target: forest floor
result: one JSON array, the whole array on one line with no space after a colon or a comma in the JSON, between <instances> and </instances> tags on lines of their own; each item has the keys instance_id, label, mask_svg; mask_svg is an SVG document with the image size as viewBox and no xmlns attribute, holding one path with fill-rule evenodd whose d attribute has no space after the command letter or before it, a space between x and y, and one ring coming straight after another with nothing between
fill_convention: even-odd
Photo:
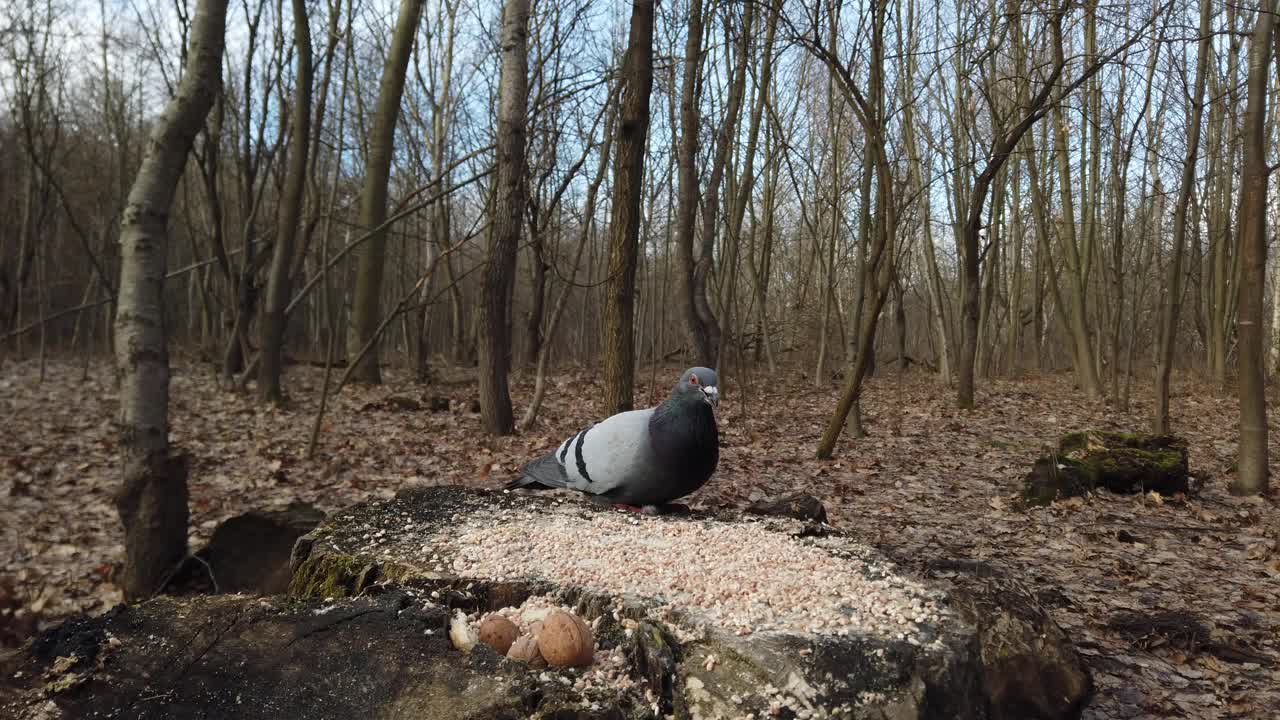
<instances>
[{"instance_id":1,"label":"forest floor","mask_svg":"<svg viewBox=\"0 0 1280 720\"><path fill-rule=\"evenodd\" d=\"M888 375L872 380L863 401L869 437L842 440L834 461L813 460L815 444L838 393L836 385L815 387L799 373L768 378L758 369L747 382L726 387L721 407L722 461L710 485L692 498L694 506L742 505L759 498L802 489L825 501L832 523L899 557L922 556L985 562L1019 578L1034 590L1087 658L1099 690L1085 716L1097 719L1142 717L1271 718L1280 704L1280 512L1276 498L1236 498L1227 493L1236 447L1236 399L1183 377L1175 381L1174 427L1188 439L1198 490L1189 497L1097 495L1023 513L1009 503L1037 454L1067 431L1084 428L1145 429L1150 407L1144 382L1130 414L1080 399L1067 374L981 382L977 411L955 410L954 393L924 374ZM496 487L530 459L594 419L598 374L569 368L554 377L537 427L521 435L497 439L485 436L472 406L475 383L462 373L422 387L391 371L383 387L346 389L330 406L315 458L304 459L322 373L311 367L290 367L285 381L295 403L281 411L218 389L211 367L179 362L172 381L172 442L191 457L192 546L202 546L218 522L248 509L274 509L300 499L328 511L415 485L457 484ZM0 603L45 626L78 611L101 612L121 600L110 578L124 551L114 507L117 394L110 365L50 364L43 384L34 361L0 366ZM679 369L662 370L651 387L649 370L640 373L637 407L662 399ZM1177 627L1165 631L1119 627L1126 616L1179 612ZM532 393L532 376L513 378L517 412ZM1280 460L1280 428L1272 401L1271 458ZM431 412L431 397L449 398L448 411Z\"/></svg>"}]
</instances>

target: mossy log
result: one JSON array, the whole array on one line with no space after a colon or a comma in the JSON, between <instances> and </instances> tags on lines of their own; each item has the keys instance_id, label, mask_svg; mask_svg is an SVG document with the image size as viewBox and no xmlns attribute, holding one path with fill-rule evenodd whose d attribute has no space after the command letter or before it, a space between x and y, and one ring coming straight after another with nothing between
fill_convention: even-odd
<instances>
[{"instance_id":1,"label":"mossy log","mask_svg":"<svg viewBox=\"0 0 1280 720\"><path fill-rule=\"evenodd\" d=\"M1101 488L1122 494L1154 491L1166 495L1187 491L1189 474L1187 441L1176 436L1090 430L1070 433L1061 438L1056 453L1038 459L1025 480L1022 498L1028 506L1042 506L1062 498L1084 495Z\"/></svg>"}]
</instances>

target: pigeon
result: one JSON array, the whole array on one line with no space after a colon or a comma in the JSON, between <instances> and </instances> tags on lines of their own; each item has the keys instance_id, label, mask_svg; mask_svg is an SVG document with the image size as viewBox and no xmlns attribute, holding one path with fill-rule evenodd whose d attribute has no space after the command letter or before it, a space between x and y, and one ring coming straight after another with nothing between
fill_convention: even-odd
<instances>
[{"instance_id":1,"label":"pigeon","mask_svg":"<svg viewBox=\"0 0 1280 720\"><path fill-rule=\"evenodd\" d=\"M714 412L719 400L716 371L703 367L695 367L685 371L667 399L654 408L618 413L581 431L559 445L556 450L523 466L520 477L507 484L507 489L523 488L536 489L568 488L582 492L595 502L647 514L657 514L665 504L700 489L715 471L719 457L718 434Z\"/></svg>"}]
</instances>

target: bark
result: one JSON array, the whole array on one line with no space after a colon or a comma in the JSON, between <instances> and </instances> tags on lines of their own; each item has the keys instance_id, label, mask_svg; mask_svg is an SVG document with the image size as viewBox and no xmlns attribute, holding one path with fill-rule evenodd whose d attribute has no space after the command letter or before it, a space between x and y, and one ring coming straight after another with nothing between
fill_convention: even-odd
<instances>
[{"instance_id":1,"label":"bark","mask_svg":"<svg viewBox=\"0 0 1280 720\"><path fill-rule=\"evenodd\" d=\"M1237 84L1241 38L1237 31L1238 6L1234 2L1225 5L1227 37L1227 83L1221 94L1210 87L1211 97L1225 96L1221 108L1220 145L1215 145L1215 151L1220 153L1220 171L1209 176L1215 190L1211 195L1209 227L1211 242L1211 291L1206 300L1211 304L1207 309L1209 332L1207 347L1208 370L1216 385L1223 389L1226 385L1231 320L1237 296L1232 291L1237 288L1240 248L1236 245L1241 239L1233 230L1231 222L1231 204L1234 191L1236 151L1233 133L1237 126L1236 110L1239 106ZM1268 3L1264 0L1258 6L1264 9Z\"/></svg>"},{"instance_id":2,"label":"bark","mask_svg":"<svg viewBox=\"0 0 1280 720\"><path fill-rule=\"evenodd\" d=\"M1169 433L1169 388L1181 303L1182 264L1187 232L1188 208L1194 187L1206 83L1210 58L1212 22L1212 6L1210 0L1201 0L1199 37L1196 70L1192 88L1191 107L1187 132L1187 146L1173 218L1172 233L1173 246L1160 322L1156 375L1156 406L1153 418L1153 432L1160 434Z\"/></svg>"},{"instance_id":3,"label":"bark","mask_svg":"<svg viewBox=\"0 0 1280 720\"><path fill-rule=\"evenodd\" d=\"M542 235L546 229L535 223L530 223L531 240L530 265L530 308L526 316L525 329L524 365L531 367L536 366L538 356L544 343L543 330L546 308L547 276L548 265Z\"/></svg>"},{"instance_id":4,"label":"bark","mask_svg":"<svg viewBox=\"0 0 1280 720\"><path fill-rule=\"evenodd\" d=\"M1232 494L1266 494L1268 486L1268 436L1263 338L1263 306L1267 247L1266 224L1268 168L1265 138L1266 103L1276 14L1280 12L1280 2L1268 0L1259 5L1248 58L1247 101L1242 132L1244 156L1237 218L1240 223L1242 273L1238 287L1238 308L1240 435L1237 474L1231 486Z\"/></svg>"},{"instance_id":5,"label":"bark","mask_svg":"<svg viewBox=\"0 0 1280 720\"><path fill-rule=\"evenodd\" d=\"M676 254L676 292L691 351L699 364L712 355L709 337L699 315L694 297L695 288L694 275L696 265L693 250L698 205L699 181L696 165L698 154L700 126L699 97L699 72L702 59L702 40L704 29L702 0L690 0L680 100L680 136L677 154L678 201L674 235Z\"/></svg>"},{"instance_id":6,"label":"bark","mask_svg":"<svg viewBox=\"0 0 1280 720\"><path fill-rule=\"evenodd\" d=\"M261 333L261 362L259 368L259 392L262 400L279 403L283 400L281 381L283 345L287 321L285 309L289 302L292 288L291 280L295 241L303 204L308 162L313 78L310 29L305 0L291 0L293 17L296 64L295 99L292 115L293 127L288 168L282 197L280 202L277 235L268 281Z\"/></svg>"},{"instance_id":7,"label":"bark","mask_svg":"<svg viewBox=\"0 0 1280 720\"><path fill-rule=\"evenodd\" d=\"M628 45L621 73L623 85L616 155L614 165L613 201L609 232L608 276L605 284L604 349L603 367L605 384L602 411L605 416L632 409L634 404L634 300L643 186L644 154L650 119L650 98L653 82L653 47L655 0L633 0Z\"/></svg>"},{"instance_id":8,"label":"bark","mask_svg":"<svg viewBox=\"0 0 1280 720\"><path fill-rule=\"evenodd\" d=\"M1160 52L1159 44L1153 43L1145 72L1144 97L1140 112L1122 142L1119 121L1115 121L1115 146L1112 156L1120 158L1113 163L1112 176L1114 213L1111 221L1113 226L1113 266L1112 270L1115 301L1112 323L1111 356L1112 368L1110 395L1113 403L1124 409L1128 407L1127 390L1131 369L1129 360L1122 359L1122 348L1125 340L1122 336L1126 298L1124 265L1125 233L1129 171L1138 129L1149 119L1156 66ZM1128 339L1128 354L1131 358L1135 332ZM1116 107L1124 107L1124 93L1121 91ZM1123 371L1125 392L1122 397L1120 378ZM1137 314L1139 304L1136 298L1133 303L1133 315ZM1144 186L1147 171L1144 166L1143 174Z\"/></svg>"},{"instance_id":9,"label":"bark","mask_svg":"<svg viewBox=\"0 0 1280 720\"><path fill-rule=\"evenodd\" d=\"M1010 373L1017 375L1021 369L1021 359L1020 354L1023 322L1022 303L1024 280L1025 223L1023 222L1022 199L1021 163L1015 163L1012 169L1012 182L1011 186L1013 251L1012 268L1009 292L1009 337L1006 353L1005 367Z\"/></svg>"},{"instance_id":10,"label":"bark","mask_svg":"<svg viewBox=\"0 0 1280 720\"><path fill-rule=\"evenodd\" d=\"M394 151L394 138L407 71L424 0L402 0L396 26L382 75L372 125L369 131L365 178L360 197L358 226L374 233L360 248L347 345L349 357L354 358L373 340L381 319L380 309L385 261L386 229L380 227L385 221L389 177ZM381 383L377 342L364 356L352 376L356 382Z\"/></svg>"},{"instance_id":11,"label":"bark","mask_svg":"<svg viewBox=\"0 0 1280 720\"><path fill-rule=\"evenodd\" d=\"M1067 268L1068 292L1066 312L1073 351L1073 363L1081 389L1091 398L1101 397L1101 388L1092 356L1092 334L1088 320L1088 289L1090 269L1090 252L1087 235L1082 248L1077 240L1076 226L1065 115L1060 105L1054 107L1054 119L1056 155L1059 174L1060 217L1057 230ZM1055 49L1056 57L1061 57L1061 47ZM1082 189L1086 189L1087 183L1082 183Z\"/></svg>"},{"instance_id":12,"label":"bark","mask_svg":"<svg viewBox=\"0 0 1280 720\"><path fill-rule=\"evenodd\" d=\"M494 211L487 256L481 282L479 323L477 331L479 363L479 395L482 423L488 432L498 435L510 434L515 428L507 377L511 362L511 325L508 310L511 304L517 255L526 202L525 162L526 116L528 101L528 44L530 0L507 0L503 11L501 80L498 117Z\"/></svg>"},{"instance_id":13,"label":"bark","mask_svg":"<svg viewBox=\"0 0 1280 720\"><path fill-rule=\"evenodd\" d=\"M221 65L227 5L226 0L200 0L195 11L184 76L156 124L121 218L121 264L115 352L120 381L120 452L122 464L122 485L115 501L125 532L125 564L119 581L127 600L138 600L154 594L187 553L187 509L186 463L181 456L171 457L168 433L168 393L169 371L164 292L169 212L192 145L202 127L221 82Z\"/></svg>"},{"instance_id":14,"label":"bark","mask_svg":"<svg viewBox=\"0 0 1280 720\"><path fill-rule=\"evenodd\" d=\"M1280 375L1280 254L1273 255L1271 313L1271 340L1268 352L1268 371L1271 376ZM1280 216L1280 204L1275 204L1273 212L1276 216Z\"/></svg>"}]
</instances>

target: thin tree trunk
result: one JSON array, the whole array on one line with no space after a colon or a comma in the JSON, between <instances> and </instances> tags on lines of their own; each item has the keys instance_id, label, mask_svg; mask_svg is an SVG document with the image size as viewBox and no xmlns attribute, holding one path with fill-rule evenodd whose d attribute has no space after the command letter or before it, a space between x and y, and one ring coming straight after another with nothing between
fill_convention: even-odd
<instances>
[{"instance_id":1,"label":"thin tree trunk","mask_svg":"<svg viewBox=\"0 0 1280 720\"><path fill-rule=\"evenodd\" d=\"M311 37L305 0L291 0L293 17L296 66L295 102L292 114L293 128L288 169L280 205L276 241L269 275L261 329L261 360L259 368L259 392L262 400L277 403L283 400L281 381L283 345L287 321L285 312L292 290L291 271L294 260L294 246L304 198L309 149L313 73L311 53Z\"/></svg>"},{"instance_id":2,"label":"thin tree trunk","mask_svg":"<svg viewBox=\"0 0 1280 720\"><path fill-rule=\"evenodd\" d=\"M511 434L515 427L508 382L511 359L511 325L508 311L512 297L518 248L526 205L525 151L528 96L528 66L529 0L506 0L503 13L501 82L498 114L496 192L489 246L481 283L479 324L477 331L479 362L479 395L482 423L488 432L499 435Z\"/></svg>"},{"instance_id":3,"label":"thin tree trunk","mask_svg":"<svg viewBox=\"0 0 1280 720\"><path fill-rule=\"evenodd\" d=\"M884 116L884 32L886 21L885 4L877 3L873 8L871 26L870 65L868 87L865 95L858 90L848 67L841 65L836 57L814 43L806 47L824 60L829 70L838 75L846 100L854 111L867 137L868 159L876 169L876 186L875 197L877 221L865 276L874 281L874 292L861 319L856 356L834 412L827 424L816 451L818 459L830 459L850 412L858 407L865 377L874 357L875 334L895 270L898 204L891 164L887 154L889 144L885 135Z\"/></svg>"},{"instance_id":4,"label":"thin tree trunk","mask_svg":"<svg viewBox=\"0 0 1280 720\"><path fill-rule=\"evenodd\" d=\"M371 231L382 225L386 218L387 191L394 150L394 138L406 76L424 0L402 0L396 26L382 74L372 127L369 133L365 178L360 197L359 227ZM386 232L384 228L375 231L372 237L360 248L347 344L348 358L354 358L373 339L382 318L380 312L385 260ZM356 382L381 383L381 375L376 342L364 356L352 377Z\"/></svg>"},{"instance_id":5,"label":"thin tree trunk","mask_svg":"<svg viewBox=\"0 0 1280 720\"><path fill-rule=\"evenodd\" d=\"M604 350L603 365L605 385L601 410L605 416L632 409L634 405L634 300L643 186L644 156L650 118L650 98L653 82L653 43L656 0L633 0L628 45L621 73L623 85L613 189L614 202L610 213L608 275L605 285Z\"/></svg>"},{"instance_id":6,"label":"thin tree trunk","mask_svg":"<svg viewBox=\"0 0 1280 720\"><path fill-rule=\"evenodd\" d=\"M1053 110L1056 150L1055 154L1059 173L1059 191L1060 213L1057 231L1065 260L1068 283L1067 312L1068 328L1073 350L1073 363L1080 387L1090 398L1100 398L1102 393L1093 360L1091 329L1088 320L1088 288L1090 269L1090 256L1087 231L1084 240L1084 247L1077 241L1076 216L1072 194L1071 172L1065 114L1061 105L1056 105ZM1055 45L1055 58L1062 58L1062 47ZM1088 213L1088 202L1082 212ZM1087 183L1082 183L1083 190Z\"/></svg>"},{"instance_id":7,"label":"thin tree trunk","mask_svg":"<svg viewBox=\"0 0 1280 720\"><path fill-rule=\"evenodd\" d=\"M702 0L690 0L680 100L680 136L677 154L678 197L675 226L676 272L676 291L692 355L698 363L711 354L709 343L694 301L694 280L695 262L693 247L698 206L699 180L696 166L700 133L699 78L702 59L702 37L704 32Z\"/></svg>"},{"instance_id":8,"label":"thin tree trunk","mask_svg":"<svg viewBox=\"0 0 1280 720\"><path fill-rule=\"evenodd\" d=\"M723 332L721 321L712 309L708 295L713 266L714 247L718 232L717 220L721 203L720 193L730 152L737 139L737 127L741 114L745 90L748 40L753 27L755 3L747 3L743 10L742 25L733 44L735 59L730 82L724 119L718 133L702 207L700 250L692 271L692 290L691 297L698 322L696 333L697 344L695 361L700 365L713 366L716 362ZM726 18L726 31L731 26Z\"/></svg>"},{"instance_id":9,"label":"thin tree trunk","mask_svg":"<svg viewBox=\"0 0 1280 720\"><path fill-rule=\"evenodd\" d=\"M1259 5L1248 58L1247 102L1243 126L1244 161L1237 218L1240 223L1242 267L1238 306L1240 434L1237 473L1230 492L1240 495L1266 494L1268 486L1268 437L1263 338L1263 306L1267 247L1266 226L1268 168L1265 138L1266 103L1276 14L1280 12L1280 2L1266 0Z\"/></svg>"},{"instance_id":10,"label":"thin tree trunk","mask_svg":"<svg viewBox=\"0 0 1280 720\"><path fill-rule=\"evenodd\" d=\"M120 449L123 481L115 502L125 531L125 565L119 581L127 600L139 600L159 591L169 575L186 555L188 510L185 459L169 456L168 393L169 372L164 287L168 240L167 223L173 198L189 152L211 106L221 80L221 65L227 0L200 0L195 11L183 79L155 126L121 219L121 270L116 321L116 358L120 381Z\"/></svg>"},{"instance_id":11,"label":"thin tree trunk","mask_svg":"<svg viewBox=\"0 0 1280 720\"><path fill-rule=\"evenodd\" d=\"M1190 116L1188 122L1186 155L1183 165L1177 201L1174 208L1172 235L1173 246L1160 321L1156 376L1156 406L1153 418L1153 432L1160 434L1169 433L1169 384L1173 361L1181 302L1182 263L1186 241L1188 208L1195 181L1197 160L1212 37L1212 5L1210 0L1200 0L1200 24L1196 71L1192 89Z\"/></svg>"}]
</instances>

